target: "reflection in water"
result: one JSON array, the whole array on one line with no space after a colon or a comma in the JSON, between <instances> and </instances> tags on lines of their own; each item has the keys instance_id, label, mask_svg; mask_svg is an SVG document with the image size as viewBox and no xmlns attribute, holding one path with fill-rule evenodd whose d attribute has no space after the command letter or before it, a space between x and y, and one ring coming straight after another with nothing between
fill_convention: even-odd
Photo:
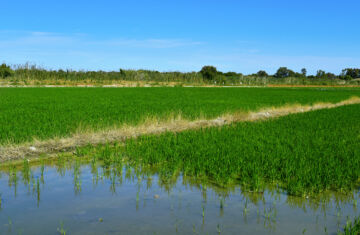
<instances>
[{"instance_id":1,"label":"reflection in water","mask_svg":"<svg viewBox=\"0 0 360 235\"><path fill-rule=\"evenodd\" d=\"M212 183L205 179L197 179L182 175L180 171L162 174L159 168L136 165L119 160L114 162L99 162L93 159L59 157L54 160L42 160L35 165L30 166L27 160L22 165L3 167L0 177L0 233L17 233L23 230L26 234L49 233L68 230L71 234L92 233L150 233L204 233L214 234L227 233L267 233L286 234L292 232L310 234L329 234L338 232L347 221L357 215L358 191L348 195L329 193L310 198L287 196L285 192L271 185L262 192L243 191L239 186L235 185L224 188ZM36 202L36 207L31 206Z\"/></svg>"}]
</instances>

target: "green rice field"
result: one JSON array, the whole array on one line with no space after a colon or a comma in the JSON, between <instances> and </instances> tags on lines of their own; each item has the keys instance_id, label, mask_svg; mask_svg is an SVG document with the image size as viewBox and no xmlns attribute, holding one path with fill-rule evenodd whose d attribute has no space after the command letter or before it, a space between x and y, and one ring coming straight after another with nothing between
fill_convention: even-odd
<instances>
[{"instance_id":1,"label":"green rice field","mask_svg":"<svg viewBox=\"0 0 360 235\"><path fill-rule=\"evenodd\" d=\"M96 145L78 146L70 151L38 155L34 160L25 158L19 161L0 163L0 234L241 234L359 234L360 172L360 104L351 104L338 107L288 115L264 120L236 122L225 125L175 132L170 131ZM124 124L137 125L152 117L163 120L178 114L189 120L200 118L215 118L225 113L255 111L265 107L278 107L288 104L313 104L319 102L337 103L354 96L360 97L360 89L356 88L179 88L0 88L0 147L15 146L36 138L44 140L58 136L68 136L82 129L98 130Z\"/></svg>"},{"instance_id":2,"label":"green rice field","mask_svg":"<svg viewBox=\"0 0 360 235\"><path fill-rule=\"evenodd\" d=\"M173 115L181 114L183 118L192 120L200 117L213 118L227 112L256 110L262 107L279 106L292 103L311 104L315 102L337 102L353 96L360 96L360 89L354 88L0 88L0 144L13 143L20 143L30 141L35 138L43 140L48 138L68 136L80 129L100 129L115 125L128 124L135 125L142 122L149 117L166 118Z\"/></svg>"},{"instance_id":3,"label":"green rice field","mask_svg":"<svg viewBox=\"0 0 360 235\"><path fill-rule=\"evenodd\" d=\"M79 148L75 154L80 156L89 155L96 159L111 163L117 159L126 158L139 164L156 166L160 169L159 174L166 179L181 172L186 175L198 178L205 178L219 185L238 184L251 191L262 192L266 185L275 183L280 187L286 189L289 194L298 195L328 191L346 192L358 188L360 177L360 105L349 105L333 109L327 109L282 117L278 119L263 121L238 123L218 128L218 127L174 133L169 132L161 135L144 136L137 139L130 139L123 145L106 145L95 148L91 147Z\"/></svg>"}]
</instances>

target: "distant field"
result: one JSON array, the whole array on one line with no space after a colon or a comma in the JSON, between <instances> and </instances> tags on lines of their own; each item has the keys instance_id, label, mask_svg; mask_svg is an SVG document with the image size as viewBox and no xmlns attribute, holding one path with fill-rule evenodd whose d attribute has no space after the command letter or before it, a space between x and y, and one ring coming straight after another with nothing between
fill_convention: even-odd
<instances>
[{"instance_id":1,"label":"distant field","mask_svg":"<svg viewBox=\"0 0 360 235\"><path fill-rule=\"evenodd\" d=\"M15 143L21 143L27 141L31 141L34 137L40 139L46 139L58 136L67 136L75 132L79 127L97 129L105 128L113 125L130 124L135 125L143 121L148 117L166 118L172 115L181 114L182 118L195 119L200 117L213 118L226 112L255 110L262 107L279 106L290 103L310 104L316 102L337 102L353 96L360 96L360 89L354 88L0 88L0 144Z\"/></svg>"}]
</instances>

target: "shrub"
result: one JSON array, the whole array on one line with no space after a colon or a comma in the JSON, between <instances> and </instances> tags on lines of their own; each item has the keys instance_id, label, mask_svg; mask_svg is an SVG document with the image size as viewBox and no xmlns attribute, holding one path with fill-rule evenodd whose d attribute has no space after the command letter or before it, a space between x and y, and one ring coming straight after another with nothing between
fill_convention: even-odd
<instances>
[{"instance_id":1,"label":"shrub","mask_svg":"<svg viewBox=\"0 0 360 235\"><path fill-rule=\"evenodd\" d=\"M200 73L202 74L203 78L207 80L212 80L210 81L214 80L217 74L217 70L216 67L212 66L205 66L201 69Z\"/></svg>"}]
</instances>

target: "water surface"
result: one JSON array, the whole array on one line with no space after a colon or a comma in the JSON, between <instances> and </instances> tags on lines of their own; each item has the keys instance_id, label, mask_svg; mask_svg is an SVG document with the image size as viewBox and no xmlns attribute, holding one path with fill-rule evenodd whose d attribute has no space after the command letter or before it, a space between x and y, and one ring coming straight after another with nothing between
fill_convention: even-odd
<instances>
[{"instance_id":1,"label":"water surface","mask_svg":"<svg viewBox=\"0 0 360 235\"><path fill-rule=\"evenodd\" d=\"M336 234L350 220L358 214L357 206L360 201L358 191L348 195L330 194L315 198L305 198L289 196L280 190L270 189L259 193L243 192L239 186L221 188L206 182L182 176L181 172L166 180L160 178L156 169L135 167L124 164L116 167L106 167L99 163L81 163L77 161L59 161L39 164L23 168L2 169L0 181L1 206L0 213L0 234L59 234L62 230L69 234L254 234Z\"/></svg>"}]
</instances>

